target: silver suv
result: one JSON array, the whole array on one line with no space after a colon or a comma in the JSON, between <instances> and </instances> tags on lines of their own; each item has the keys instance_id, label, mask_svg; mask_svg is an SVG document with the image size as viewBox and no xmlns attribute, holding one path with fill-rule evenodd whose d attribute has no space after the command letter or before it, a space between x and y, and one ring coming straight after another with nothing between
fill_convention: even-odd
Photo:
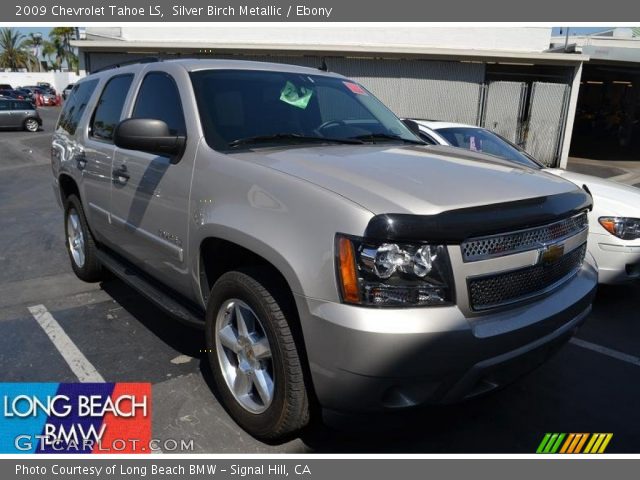
<instances>
[{"instance_id":1,"label":"silver suv","mask_svg":"<svg viewBox=\"0 0 640 480\"><path fill-rule=\"evenodd\" d=\"M204 328L208 357L223 404L238 423L258 439L285 438L308 424L311 412L381 412L434 403L460 401L500 387L544 361L554 349L568 339L590 311L597 275L592 258L586 256L588 193L560 178L493 158L448 147L427 146L363 86L340 75L294 66L226 60L178 60L121 66L90 75L75 84L61 114L53 139L53 174L56 197L63 207L67 247L73 270L84 281L100 281L105 268L183 322Z\"/></svg>"}]
</instances>

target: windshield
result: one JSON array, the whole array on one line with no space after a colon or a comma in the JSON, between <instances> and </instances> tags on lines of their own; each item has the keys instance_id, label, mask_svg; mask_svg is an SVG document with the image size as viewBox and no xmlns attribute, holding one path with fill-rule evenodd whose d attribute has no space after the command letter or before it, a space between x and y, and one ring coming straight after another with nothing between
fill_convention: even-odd
<instances>
[{"instance_id":1,"label":"windshield","mask_svg":"<svg viewBox=\"0 0 640 480\"><path fill-rule=\"evenodd\" d=\"M400 142L423 143L388 109L360 85L345 79L319 75L280 72L245 70L204 70L191 73L192 80L204 133L208 144L214 149L228 151L240 148L275 145L339 143L359 144L363 143Z\"/></svg>"},{"instance_id":2,"label":"windshield","mask_svg":"<svg viewBox=\"0 0 640 480\"><path fill-rule=\"evenodd\" d=\"M455 128L445 128L436 130L438 134L445 138L445 140L453 146L489 154L532 168L539 169L543 167L525 152L498 135L486 129L467 127L457 127Z\"/></svg>"}]
</instances>

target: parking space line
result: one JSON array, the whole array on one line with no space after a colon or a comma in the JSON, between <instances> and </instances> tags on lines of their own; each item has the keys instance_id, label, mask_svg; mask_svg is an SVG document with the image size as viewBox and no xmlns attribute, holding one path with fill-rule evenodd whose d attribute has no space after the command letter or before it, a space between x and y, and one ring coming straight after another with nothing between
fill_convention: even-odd
<instances>
[{"instance_id":1,"label":"parking space line","mask_svg":"<svg viewBox=\"0 0 640 480\"><path fill-rule=\"evenodd\" d=\"M31 314L42 328L71 369L80 382L104 382L105 380L73 342L60 325L50 313L44 305L36 305L28 308Z\"/></svg>"},{"instance_id":2,"label":"parking space line","mask_svg":"<svg viewBox=\"0 0 640 480\"><path fill-rule=\"evenodd\" d=\"M569 342L575 345L616 359L636 366L640 366L640 358L615 350L596 344L573 337Z\"/></svg>"}]
</instances>

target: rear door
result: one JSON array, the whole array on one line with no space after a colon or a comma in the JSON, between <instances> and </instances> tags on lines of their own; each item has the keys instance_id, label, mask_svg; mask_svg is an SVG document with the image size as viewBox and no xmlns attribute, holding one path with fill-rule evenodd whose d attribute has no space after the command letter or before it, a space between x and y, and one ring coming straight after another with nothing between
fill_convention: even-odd
<instances>
[{"instance_id":1,"label":"rear door","mask_svg":"<svg viewBox=\"0 0 640 480\"><path fill-rule=\"evenodd\" d=\"M13 126L13 121L11 112L11 102L6 100L0 100L0 127L5 128Z\"/></svg>"},{"instance_id":2,"label":"rear door","mask_svg":"<svg viewBox=\"0 0 640 480\"><path fill-rule=\"evenodd\" d=\"M11 116L12 118L12 122L14 127L22 127L26 119L30 116L34 116L35 112L27 107L26 102L17 100L11 102L12 106L11 108L12 112Z\"/></svg>"},{"instance_id":3,"label":"rear door","mask_svg":"<svg viewBox=\"0 0 640 480\"><path fill-rule=\"evenodd\" d=\"M113 76L103 84L98 100L91 115L85 137L83 150L77 154L78 166L82 171L82 178L85 209L94 233L101 240L109 244L113 242L113 229L109 217L112 177L112 166L114 150L113 133L120 120L127 96L134 77L134 73L126 73Z\"/></svg>"},{"instance_id":4,"label":"rear door","mask_svg":"<svg viewBox=\"0 0 640 480\"><path fill-rule=\"evenodd\" d=\"M111 213L117 247L125 256L135 260L136 264L155 277L186 293L190 286L186 253L189 215L189 196L196 142L187 142L186 151L176 164L172 162L170 157L138 151L116 148L114 153ZM183 81L189 81L186 72L168 65L158 65L148 69L140 79L136 97L132 100L128 117L157 119L166 122L172 134L188 135L183 105L189 104L189 94L178 88L175 75L184 75Z\"/></svg>"}]
</instances>

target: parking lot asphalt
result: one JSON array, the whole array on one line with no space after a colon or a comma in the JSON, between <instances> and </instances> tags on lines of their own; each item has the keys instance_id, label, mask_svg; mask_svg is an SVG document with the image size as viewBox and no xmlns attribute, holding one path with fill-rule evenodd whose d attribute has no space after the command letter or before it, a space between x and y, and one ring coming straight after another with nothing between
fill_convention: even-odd
<instances>
[{"instance_id":1,"label":"parking lot asphalt","mask_svg":"<svg viewBox=\"0 0 640 480\"><path fill-rule=\"evenodd\" d=\"M246 434L231 419L217 401L204 355L202 333L182 326L115 279L96 284L85 284L73 276L64 247L62 214L52 194L49 158L50 136L59 108L41 109L45 127L38 133L0 131L0 382L73 382L79 379L28 308L43 305L99 375L107 381L137 381L153 383L153 432L155 439L194 440L194 451L212 453L336 452L418 452L422 453L505 452L533 453L546 432L613 432L608 453L640 453L640 413L637 407L640 394L640 342L639 285L600 288L592 314L573 342L566 345L547 363L509 388L476 400L457 405L427 409L360 422L341 430L315 425L300 438L281 445L267 445Z\"/></svg>"}]
</instances>

